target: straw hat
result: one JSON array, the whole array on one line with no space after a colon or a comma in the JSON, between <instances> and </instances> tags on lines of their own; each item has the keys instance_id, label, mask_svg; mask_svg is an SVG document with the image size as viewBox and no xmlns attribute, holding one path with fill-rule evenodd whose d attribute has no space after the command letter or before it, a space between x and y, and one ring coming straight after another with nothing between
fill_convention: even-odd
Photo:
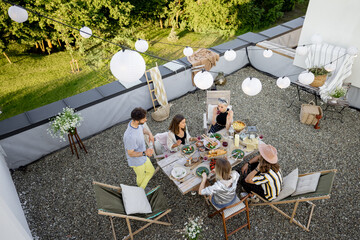
<instances>
[{"instance_id":1,"label":"straw hat","mask_svg":"<svg viewBox=\"0 0 360 240\"><path fill-rule=\"evenodd\" d=\"M277 155L277 151L275 147L262 143L263 144L259 144L259 151L261 155L265 160L271 164L273 164L277 163L278 159Z\"/></svg>"}]
</instances>

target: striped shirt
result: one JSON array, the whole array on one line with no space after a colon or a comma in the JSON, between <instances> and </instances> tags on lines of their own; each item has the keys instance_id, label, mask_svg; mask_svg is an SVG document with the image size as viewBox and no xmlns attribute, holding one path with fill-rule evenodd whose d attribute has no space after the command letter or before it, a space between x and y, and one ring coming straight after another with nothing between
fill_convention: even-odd
<instances>
[{"instance_id":1,"label":"striped shirt","mask_svg":"<svg viewBox=\"0 0 360 240\"><path fill-rule=\"evenodd\" d=\"M264 191L264 194L267 200L270 201L274 200L279 194L281 190L282 181L282 176L281 171L275 172L271 169L270 168L269 173L261 173L257 175L252 179L255 184L257 185L261 185Z\"/></svg>"}]
</instances>

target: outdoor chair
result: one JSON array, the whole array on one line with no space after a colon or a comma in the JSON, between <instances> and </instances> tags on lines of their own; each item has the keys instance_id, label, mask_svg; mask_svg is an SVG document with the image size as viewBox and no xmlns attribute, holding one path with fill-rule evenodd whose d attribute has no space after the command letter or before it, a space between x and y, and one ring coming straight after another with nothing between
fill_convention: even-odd
<instances>
[{"instance_id":1,"label":"outdoor chair","mask_svg":"<svg viewBox=\"0 0 360 240\"><path fill-rule=\"evenodd\" d=\"M225 239L227 240L229 236L230 236L243 228L248 227L249 230L250 228L249 207L248 203L248 199L249 195L248 195L241 199L240 200L237 196L235 202L235 203L229 206L220 209L214 206L211 202L211 201L207 201L207 203L210 202L211 205L216 211L208 215L209 218L211 218L218 214L221 216L223 224L224 229ZM227 233L227 230L226 221L241 213L246 213L247 223L242 225L236 229L229 233Z\"/></svg>"},{"instance_id":2,"label":"outdoor chair","mask_svg":"<svg viewBox=\"0 0 360 240\"><path fill-rule=\"evenodd\" d=\"M311 201L325 199L329 199L336 171L338 171L335 169L329 170L303 174L297 175L300 177L320 173L320 177L315 192L313 192L292 196L291 195L280 200L276 199L270 202L263 198L258 195L259 194L254 193L262 202L258 203L248 204L251 206L259 206L268 205L280 213L284 216L290 219L290 223L294 223L299 226L304 230L309 231L309 228L311 221L312 216L315 206ZM306 226L304 225L294 218L299 204L302 202L306 202L311 205L311 207L309 215L308 222ZM276 206L274 205L287 204L291 204L295 202L292 212L291 216L287 214ZM299 188L304 187L297 184L295 192ZM284 190L284 187L278 196L280 196ZM283 184L285 184L286 178L285 176Z\"/></svg>"},{"instance_id":3,"label":"outdoor chair","mask_svg":"<svg viewBox=\"0 0 360 240\"><path fill-rule=\"evenodd\" d=\"M208 131L210 126L211 126L213 113L213 109L217 107L218 102L218 98L223 98L227 100L229 104L229 106L228 106L231 110L232 106L230 104L230 99L231 91L229 90L224 90L220 91L207 91L206 104L206 112L203 117L204 119L204 125L203 127L206 135Z\"/></svg>"},{"instance_id":4,"label":"outdoor chair","mask_svg":"<svg viewBox=\"0 0 360 240\"><path fill-rule=\"evenodd\" d=\"M133 239L134 235L138 233L146 228L150 225L154 223L168 226L172 224L167 214L171 212L167 205L167 202L159 186L149 191L146 195L148 199L152 209L152 213L146 214L138 214L126 215L125 208L123 202L121 188L116 186L109 185L93 181L93 184L97 205L99 215L109 216L111 224L113 235L115 240L117 239L114 227L113 217L125 218L129 232L129 235L122 239ZM135 220L147 223L136 231L132 231L130 220ZM168 222L158 221L166 215Z\"/></svg>"}]
</instances>

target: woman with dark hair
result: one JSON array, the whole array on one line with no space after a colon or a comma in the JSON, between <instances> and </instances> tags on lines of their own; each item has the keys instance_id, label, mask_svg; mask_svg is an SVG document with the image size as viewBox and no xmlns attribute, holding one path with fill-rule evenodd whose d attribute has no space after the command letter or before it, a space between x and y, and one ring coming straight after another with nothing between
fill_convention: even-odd
<instances>
[{"instance_id":1,"label":"woman with dark hair","mask_svg":"<svg viewBox=\"0 0 360 240\"><path fill-rule=\"evenodd\" d=\"M190 141L195 141L198 139L196 138L192 138L187 130L186 125L186 120L183 115L179 114L175 115L171 122L169 129L167 141L167 146L170 151L177 151L181 150L179 146L189 144Z\"/></svg>"},{"instance_id":2,"label":"woman with dark hair","mask_svg":"<svg viewBox=\"0 0 360 240\"><path fill-rule=\"evenodd\" d=\"M242 168L241 170L244 175L250 170L249 174L241 180L241 184L244 189L247 193L255 192L256 193L263 198L269 201L276 199L281 191L282 180L282 176L278 162L277 151L273 146L265 144L259 144L259 149L260 155L253 158L246 164ZM252 198L252 201L259 201L255 198Z\"/></svg>"},{"instance_id":3,"label":"woman with dark hair","mask_svg":"<svg viewBox=\"0 0 360 240\"><path fill-rule=\"evenodd\" d=\"M205 185L207 177L207 173L202 173L202 181L200 185L198 193L201 195L210 195L210 200L215 207L222 208L228 206L234 203L236 199L236 193L237 183L239 179L239 173L235 171L231 171L231 164L225 159L217 159L215 167L216 182L211 186L205 188Z\"/></svg>"},{"instance_id":4,"label":"woman with dark hair","mask_svg":"<svg viewBox=\"0 0 360 240\"><path fill-rule=\"evenodd\" d=\"M212 124L209 133L214 133L219 131L225 128L226 128L228 131L230 127L233 120L233 111L228 108L228 104L229 105L227 100L223 98L218 98L218 105L217 107L213 109L212 120Z\"/></svg>"}]
</instances>

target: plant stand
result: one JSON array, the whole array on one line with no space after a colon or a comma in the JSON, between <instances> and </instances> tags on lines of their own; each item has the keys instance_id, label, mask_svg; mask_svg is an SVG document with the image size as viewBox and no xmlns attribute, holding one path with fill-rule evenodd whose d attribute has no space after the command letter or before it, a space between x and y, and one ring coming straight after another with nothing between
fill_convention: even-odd
<instances>
[{"instance_id":1,"label":"plant stand","mask_svg":"<svg viewBox=\"0 0 360 240\"><path fill-rule=\"evenodd\" d=\"M70 145L71 151L72 151L72 155L74 155L74 149L79 160L79 155L77 150L75 141L76 140L78 144L80 149L83 149L87 154L87 151L82 141L77 132L77 131L76 127L73 133L71 132L68 133L68 137ZM75 136L75 140L74 139Z\"/></svg>"},{"instance_id":2,"label":"plant stand","mask_svg":"<svg viewBox=\"0 0 360 240\"><path fill-rule=\"evenodd\" d=\"M341 123L343 123L343 116L342 111L347 107L349 107L349 102L345 99L337 99L336 101L331 99L330 98L327 102L326 109L325 107L324 114L327 110L327 112L334 112L339 114L340 116L339 120L340 120ZM331 111L329 108L330 105L333 109ZM325 114L324 120L325 119L328 118ZM338 110L337 110L337 107L342 109Z\"/></svg>"}]
</instances>

